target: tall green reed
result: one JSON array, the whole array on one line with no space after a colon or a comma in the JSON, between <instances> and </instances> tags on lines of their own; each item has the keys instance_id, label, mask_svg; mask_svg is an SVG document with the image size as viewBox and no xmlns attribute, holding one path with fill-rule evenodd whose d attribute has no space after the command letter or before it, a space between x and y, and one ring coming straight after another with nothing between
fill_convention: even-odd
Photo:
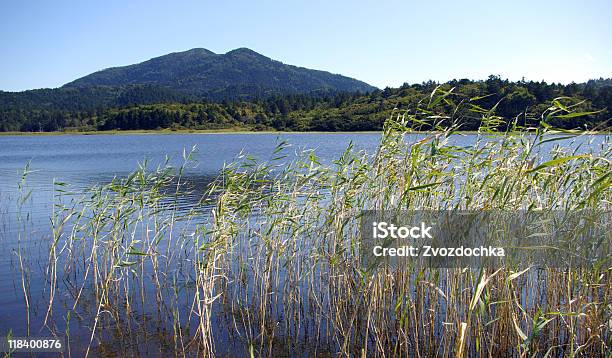
<instances>
[{"instance_id":1,"label":"tall green reed","mask_svg":"<svg viewBox=\"0 0 612 358\"><path fill-rule=\"evenodd\" d=\"M158 336L175 355L217 355L234 349L250 355L338 354L348 356L393 356L606 355L611 351L612 287L610 266L564 270L523 267L440 269L413 267L404 270L364 268L359 255L359 219L363 209L408 210L549 210L610 209L611 151L608 138L598 150L560 145L588 134L577 131L557 131L547 124L551 119L580 115L558 98L540 118L538 128L523 127L524 117L507 121L477 106L478 99L456 98L452 91L437 91L411 111L396 111L385 125L378 150L373 155L357 151L351 146L331 164L323 164L313 151L298 152L296 158L288 161L290 145L280 141L270 161L260 162L244 154L225 167L218 179L209 186L200 203L187 212L180 210L177 198L185 193L185 167L174 169L164 165L150 172L145 165L129 176L91 190L56 211L49 264L50 300L48 316L52 316L59 276L72 283L72 312L90 312L91 327L90 346L102 340L101 324L127 339L133 339L129 326L139 311L155 305L160 326L171 326L170 334ZM462 121L469 117L482 121L473 145L458 145ZM418 128L434 129L415 140L410 135ZM440 102L451 106L450 114L434 112ZM186 166L193 158L185 154Z\"/></svg>"}]
</instances>

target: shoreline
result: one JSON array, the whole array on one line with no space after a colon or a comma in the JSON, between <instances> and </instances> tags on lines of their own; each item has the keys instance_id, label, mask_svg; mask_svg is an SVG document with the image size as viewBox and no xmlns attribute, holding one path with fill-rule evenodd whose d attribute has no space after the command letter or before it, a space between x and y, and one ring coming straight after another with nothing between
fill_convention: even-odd
<instances>
[{"instance_id":1,"label":"shoreline","mask_svg":"<svg viewBox=\"0 0 612 358\"><path fill-rule=\"evenodd\" d=\"M200 130L194 129L190 129L172 130L168 129L152 130L120 130L98 131L68 131L46 132L0 132L0 137L7 136L44 136L85 135L164 135L205 134L250 134L254 135L263 134L331 134L355 134L359 135L364 134L382 134L382 131L284 131L276 131L272 130L260 131L256 131L240 128L228 128L224 129L204 129ZM572 135L576 136L583 135L610 135L612 132L608 131L587 131L576 133L565 133L561 132L555 133L551 135ZM438 131L413 131L409 133L422 134L426 134L441 133ZM456 134L479 134L478 131L455 131ZM484 135L499 135L507 133L505 132L498 133L479 133ZM532 132L513 132L516 133L523 133L532 134Z\"/></svg>"},{"instance_id":2,"label":"shoreline","mask_svg":"<svg viewBox=\"0 0 612 358\"><path fill-rule=\"evenodd\" d=\"M193 130L189 129L181 130L167 130L121 130L99 131L69 131L47 132L0 132L0 136L50 136L73 135L146 135L199 134L276 134L362 134L381 134L383 131L337 131L333 132L329 131L276 131L272 130L260 131L256 131L245 129L223 129Z\"/></svg>"}]
</instances>

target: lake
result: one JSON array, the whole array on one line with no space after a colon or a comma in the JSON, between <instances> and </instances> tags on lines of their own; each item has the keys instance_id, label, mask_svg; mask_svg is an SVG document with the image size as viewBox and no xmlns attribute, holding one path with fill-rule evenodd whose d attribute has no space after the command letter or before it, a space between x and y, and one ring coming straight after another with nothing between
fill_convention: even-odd
<instances>
[{"instance_id":1,"label":"lake","mask_svg":"<svg viewBox=\"0 0 612 358\"><path fill-rule=\"evenodd\" d=\"M189 168L185 176L186 180L202 188L215 178L226 163L230 163L242 152L264 161L270 159L275 148L281 141L286 140L292 145L288 153L294 154L306 149L314 149L324 163L339 157L352 141L357 149L374 151L380 138L379 134L250 134L109 135L10 136L0 136L0 238L4 255L0 259L0 270L6 273L0 287L0 333L5 334L11 331L14 336L26 336L27 326L23 294L20 284L22 270L16 254L19 246L28 248L28 257L24 259L28 277L32 311L30 321L32 327L41 327L45 314L44 307L48 294L45 290L48 285L44 272L48 254L46 246L40 242L49 241L49 224L54 202L54 182L68 183L61 189L77 192L95 185L108 183L115 177L125 177L146 160L150 169L163 164L168 156L170 164L178 167L184 162L183 153L195 147L198 152L193 156L198 162ZM77 322L72 324L76 345L73 349L78 353L88 341L87 333L90 328ZM28 199L19 210L15 207L21 192L19 186L22 173L27 164L31 172L26 177L23 192L29 193ZM197 193L191 201L182 202L186 209L198 201ZM17 219L18 210L28 217L21 222Z\"/></svg>"},{"instance_id":2,"label":"lake","mask_svg":"<svg viewBox=\"0 0 612 358\"><path fill-rule=\"evenodd\" d=\"M173 166L180 166L183 162L183 152L196 148L197 166L188 170L187 177L205 182L217 176L225 163L230 163L241 153L246 153L262 161L272 158L275 147L282 141L286 141L292 146L288 154L295 154L305 150L314 150L323 163L329 163L340 156L352 142L356 150L363 150L373 155L379 143L380 133L352 133L328 134L293 133L265 134L249 133L245 134L207 134L85 135L31 136L0 136L0 198L16 197L22 172L28 163L32 173L27 176L28 188L33 190L35 211L49 213L54 180L68 183L76 190L90 187L96 184L109 182L112 178L126 176L147 159L149 169L163 164L167 156ZM560 143L574 147L597 148L607 143L605 135L594 135L554 142L541 148L547 150ZM475 141L476 135L453 136L452 145L469 146ZM409 141L417 141L423 138L424 134L412 134Z\"/></svg>"},{"instance_id":3,"label":"lake","mask_svg":"<svg viewBox=\"0 0 612 358\"><path fill-rule=\"evenodd\" d=\"M292 145L289 155L307 149L314 149L323 161L329 161L340 156L350 142L354 142L356 148L372 151L376 148L380 136L376 134L334 134L330 135L296 134L249 134L110 135L13 136L0 136L0 198L7 200L17 198L21 174L28 163L31 171L26 180L28 189L32 191L29 208L33 224L47 223L51 212L54 181L66 182L75 191L110 182L115 177L125 177L146 160L149 168L154 169L169 159L169 164L177 167L183 164L183 153L196 147L197 153L194 157L197 161L195 168L189 168L186 178L196 185L202 188L218 175L224 164L232 162L242 151L262 161L271 159L274 148L284 139Z\"/></svg>"},{"instance_id":4,"label":"lake","mask_svg":"<svg viewBox=\"0 0 612 358\"><path fill-rule=\"evenodd\" d=\"M350 134L293 134L289 133L269 134L235 134L94 135L20 136L0 136L0 240L3 254L0 260L0 270L5 273L0 290L0 334L26 337L29 328L32 336L47 336L54 328L44 327L43 323L47 315L46 306L49 300L48 281L46 274L49 253L50 221L56 199L54 189L59 181L63 190L78 193L93 186L108 183L115 177L124 178L146 160L150 169L168 162L177 167L183 163L183 152L196 148L194 156L197 163L187 169L184 179L200 189L192 194L192 199L181 202L186 210L197 203L207 184L216 178L224 165L232 162L242 153L248 154L264 162L272 159L277 145L284 140L290 143L289 156L282 161L289 161L303 150L314 150L322 164L330 164L342 155L351 142L356 150L374 154L379 144L380 133ZM82 307L73 311L74 317L67 319L68 307L56 309L56 318L71 330L71 350L78 356L86 351L91 331L91 317L86 317L94 298L85 296ZM99 341L93 342L99 355L133 352L144 355L163 355L172 351L172 347L160 347L159 340L130 342L135 346L125 350L112 348L113 334L103 334ZM599 151L609 147L609 137L602 135L592 135L548 143L540 149L547 151L560 144L582 151ZM144 334L159 329L154 320L159 319L144 300L137 306L140 311ZM452 144L467 147L472 146L478 136L470 134L453 137ZM191 321L185 317L191 309L190 302L182 302L173 308L183 310L180 322ZM59 301L75 292L71 288L59 285ZM407 135L406 142L415 142L424 138L424 134ZM19 185L26 164L31 172L26 176L23 187ZM228 352L240 355L246 351L242 348L227 348ZM24 303L24 285L28 294L28 304ZM17 204L22 196L27 193L28 197L23 203ZM232 341L230 336L222 336L221 342ZM222 316L221 312L212 312L213 316ZM176 278L183 274L179 269Z\"/></svg>"}]
</instances>

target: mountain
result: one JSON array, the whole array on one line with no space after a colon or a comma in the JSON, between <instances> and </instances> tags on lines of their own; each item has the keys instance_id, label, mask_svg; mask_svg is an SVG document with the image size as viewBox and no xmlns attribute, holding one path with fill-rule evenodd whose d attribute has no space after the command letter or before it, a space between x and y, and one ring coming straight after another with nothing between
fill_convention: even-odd
<instances>
[{"instance_id":1,"label":"mountain","mask_svg":"<svg viewBox=\"0 0 612 358\"><path fill-rule=\"evenodd\" d=\"M319 92L358 92L365 93L377 89L366 83L341 75L289 65L276 61L247 48L239 48L223 54L217 54L204 48L195 48L187 51L167 54L138 64L111 68L96 72L66 84L62 88L120 87L141 85L162 87L186 95L214 100L231 99L248 99L267 96Z\"/></svg>"}]
</instances>

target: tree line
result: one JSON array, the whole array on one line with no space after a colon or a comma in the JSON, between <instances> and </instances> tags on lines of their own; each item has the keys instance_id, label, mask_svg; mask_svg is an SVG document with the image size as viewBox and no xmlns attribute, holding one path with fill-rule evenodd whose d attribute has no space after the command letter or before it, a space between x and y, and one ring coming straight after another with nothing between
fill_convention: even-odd
<instances>
[{"instance_id":1,"label":"tree line","mask_svg":"<svg viewBox=\"0 0 612 358\"><path fill-rule=\"evenodd\" d=\"M549 84L545 82L525 81L512 82L491 75L487 80L477 81L462 79L441 84L431 81L419 84L405 84L397 88L387 88L366 94L325 92L306 94L279 95L257 98L250 101L228 100L210 102L161 87L149 86L137 86L126 89L108 88L71 89L69 93L38 89L25 97L6 92L0 93L0 131L21 131L25 132L160 129L208 129L241 128L247 130L331 131L353 131L380 130L394 109L411 111L427 102L433 90L450 94L430 108L433 112L450 113L460 107L463 112L456 114L462 119L461 130L476 130L480 124L480 110L490 111L507 121L519 120L523 125L537 125L539 114L544 112L555 98L578 111L592 113L586 116L554 118L554 126L569 129L609 129L612 106L612 79L600 79L578 84ZM464 101L470 106L457 106Z\"/></svg>"}]
</instances>

